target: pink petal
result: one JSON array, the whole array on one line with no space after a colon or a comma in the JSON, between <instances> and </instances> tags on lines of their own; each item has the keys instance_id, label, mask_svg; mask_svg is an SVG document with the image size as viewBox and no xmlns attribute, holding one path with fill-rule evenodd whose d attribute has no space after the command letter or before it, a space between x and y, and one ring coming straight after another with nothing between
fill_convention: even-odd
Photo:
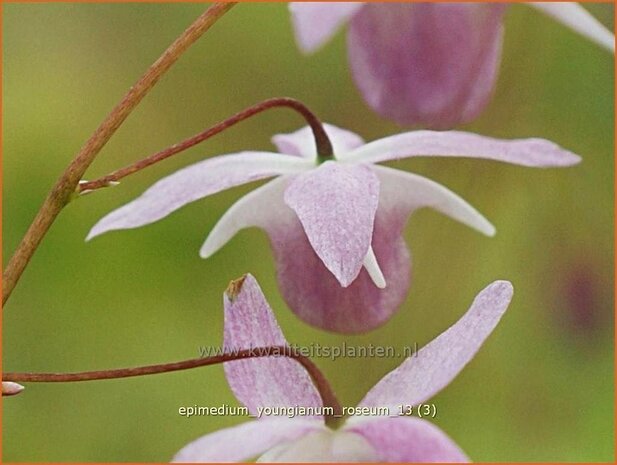
<instances>
[{"instance_id":1,"label":"pink petal","mask_svg":"<svg viewBox=\"0 0 617 465\"><path fill-rule=\"evenodd\" d=\"M277 262L277 273L281 291L290 308L301 318L308 323L328 330L349 333L368 331L385 322L401 304L407 294L410 276L409 253L400 235L409 211L408 207L400 210L388 208L380 202L374 226L373 248L386 280L386 289L378 289L364 268L356 280L344 289L315 253L295 213L283 201L283 193L293 175L276 179L248 194L235 203L220 220L210 234L201 251L202 256L206 257L211 255L241 229L252 226L258 226L268 232Z\"/></svg>"},{"instance_id":2,"label":"pink petal","mask_svg":"<svg viewBox=\"0 0 617 465\"><path fill-rule=\"evenodd\" d=\"M498 4L408 3L373 4L365 5L351 20L348 41L349 58L354 78L368 104L381 115L402 124L420 124L437 128L447 128L475 118L488 102L496 78L501 54L502 19L506 6Z\"/></svg>"},{"instance_id":3,"label":"pink petal","mask_svg":"<svg viewBox=\"0 0 617 465\"><path fill-rule=\"evenodd\" d=\"M300 405L306 407L319 407L323 405L319 394L305 369L297 362L291 359L282 357L263 357L224 363L225 372L231 388L238 400L246 406L252 414L257 414L259 407L293 406ZM254 349L272 346L288 346L287 342L256 280L249 274L234 283L225 294L225 329L224 346L227 351Z\"/></svg>"},{"instance_id":4,"label":"pink petal","mask_svg":"<svg viewBox=\"0 0 617 465\"><path fill-rule=\"evenodd\" d=\"M271 448L283 442L296 439L308 433L322 429L323 425L321 421L296 418L292 419L282 418L267 418L257 421L253 421L245 423L208 434L188 444L175 455L172 461L178 463L225 462L243 462L259 455Z\"/></svg>"},{"instance_id":5,"label":"pink petal","mask_svg":"<svg viewBox=\"0 0 617 465\"><path fill-rule=\"evenodd\" d=\"M286 134L278 134L272 137L272 141L281 153L299 156L315 160L317 157L316 145L313 133L309 125L294 132ZM350 131L325 123L322 124L332 144L335 155L348 152L364 144L364 140L358 135Z\"/></svg>"},{"instance_id":6,"label":"pink petal","mask_svg":"<svg viewBox=\"0 0 617 465\"><path fill-rule=\"evenodd\" d=\"M373 447L377 453L381 462L416 463L440 463L447 462L452 463L469 462L468 458L458 446L439 428L427 421L410 417L399 417L356 421L344 429L354 432L364 437Z\"/></svg>"},{"instance_id":7,"label":"pink petal","mask_svg":"<svg viewBox=\"0 0 617 465\"><path fill-rule=\"evenodd\" d=\"M306 53L313 52L328 41L346 21L350 19L363 5L363 2L291 2L289 6L295 31L297 43L302 51Z\"/></svg>"},{"instance_id":8,"label":"pink petal","mask_svg":"<svg viewBox=\"0 0 617 465\"><path fill-rule=\"evenodd\" d=\"M579 156L562 148L550 141L537 138L505 140L488 137L466 132L454 131L441 132L421 130L403 133L391 136L371 142L347 154L343 161L349 162L376 163L403 158L421 156L452 157L462 157L487 159L532 167L568 166L576 164L581 160Z\"/></svg>"},{"instance_id":9,"label":"pink petal","mask_svg":"<svg viewBox=\"0 0 617 465\"><path fill-rule=\"evenodd\" d=\"M377 177L369 167L364 165L344 165L329 160L314 170L299 175L291 182L284 195L285 203L295 211L315 252L343 286L347 287L358 276L371 242L374 220L379 198L379 182Z\"/></svg>"},{"instance_id":10,"label":"pink petal","mask_svg":"<svg viewBox=\"0 0 617 465\"><path fill-rule=\"evenodd\" d=\"M137 199L107 215L94 226L88 235L87 240L109 231L134 228L155 222L191 202L241 184L286 173L297 173L315 166L309 161L274 153L264 152L243 152L237 154L225 155L205 160L180 170L173 174L160 180L152 186Z\"/></svg>"},{"instance_id":11,"label":"pink petal","mask_svg":"<svg viewBox=\"0 0 617 465\"><path fill-rule=\"evenodd\" d=\"M530 2L529 5L539 10L578 33L614 53L615 49L615 39L614 34L580 5L575 2Z\"/></svg>"},{"instance_id":12,"label":"pink petal","mask_svg":"<svg viewBox=\"0 0 617 465\"><path fill-rule=\"evenodd\" d=\"M389 407L391 412L396 412L400 405L416 405L430 398L450 383L475 355L481 346L494 329L509 305L513 292L511 284L506 281L496 281L484 289L475 299L471 307L460 320L387 375L373 387L358 406L368 406Z\"/></svg>"},{"instance_id":13,"label":"pink petal","mask_svg":"<svg viewBox=\"0 0 617 465\"><path fill-rule=\"evenodd\" d=\"M386 322L399 307L406 297L410 282L410 264L409 253L401 234L407 215L402 212L381 208L381 202L375 220L372 247L387 283L384 289L377 288L365 268L361 270L357 278L347 287L343 288L317 255L308 240L300 222L292 217L278 223L270 223L268 229L277 264L277 274L282 295L290 307L301 319L314 326L331 331L343 333L356 333L369 331Z\"/></svg>"}]
</instances>

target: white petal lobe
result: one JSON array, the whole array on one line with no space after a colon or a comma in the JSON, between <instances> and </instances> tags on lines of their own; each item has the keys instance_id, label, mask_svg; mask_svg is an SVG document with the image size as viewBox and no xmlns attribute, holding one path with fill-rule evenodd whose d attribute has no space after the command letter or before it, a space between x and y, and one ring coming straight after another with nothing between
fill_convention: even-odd
<instances>
[{"instance_id":1,"label":"white petal lobe","mask_svg":"<svg viewBox=\"0 0 617 465\"><path fill-rule=\"evenodd\" d=\"M369 249L363 263L363 265L369 274L369 275L375 284L379 289L384 289L386 286L386 281L377 261L373 248L369 246Z\"/></svg>"},{"instance_id":2,"label":"white petal lobe","mask_svg":"<svg viewBox=\"0 0 617 465\"><path fill-rule=\"evenodd\" d=\"M265 228L281 216L281 209L290 209L283 203L283 192L289 177L283 177L273 180L242 197L227 210L214 227L208 236L200 251L200 257L209 258L228 242L238 232L243 229L254 226Z\"/></svg>"},{"instance_id":3,"label":"white petal lobe","mask_svg":"<svg viewBox=\"0 0 617 465\"><path fill-rule=\"evenodd\" d=\"M615 39L614 34L610 31L584 8L576 2L531 2L529 5L539 10L583 36L596 43L611 52L615 53Z\"/></svg>"},{"instance_id":4,"label":"white petal lobe","mask_svg":"<svg viewBox=\"0 0 617 465\"><path fill-rule=\"evenodd\" d=\"M431 180L415 174L381 166L372 166L373 170L380 177L382 202L386 206L392 208L404 208L412 212L416 209L424 207L430 207L488 236L492 236L496 233L494 226L467 202L445 187Z\"/></svg>"}]
</instances>

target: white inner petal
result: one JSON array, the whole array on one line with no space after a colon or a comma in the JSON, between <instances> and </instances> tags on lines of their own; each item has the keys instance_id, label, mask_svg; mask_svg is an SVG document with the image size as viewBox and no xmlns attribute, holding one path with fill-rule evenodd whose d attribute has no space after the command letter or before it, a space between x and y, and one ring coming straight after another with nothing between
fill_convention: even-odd
<instances>
[{"instance_id":1,"label":"white inner petal","mask_svg":"<svg viewBox=\"0 0 617 465\"><path fill-rule=\"evenodd\" d=\"M363 437L355 433L342 431L335 431L328 429L327 430L310 433L299 439L276 446L260 456L257 462L272 463L279 463L283 462L294 463L310 462L315 463L358 462L375 462L379 460L375 451Z\"/></svg>"},{"instance_id":2,"label":"white inner petal","mask_svg":"<svg viewBox=\"0 0 617 465\"><path fill-rule=\"evenodd\" d=\"M495 234L495 227L475 209L460 197L442 185L421 176L388 167L373 165L372 168L378 175L381 183L380 200L384 206L396 205L400 208L407 208L410 213L422 207L430 207L490 237Z\"/></svg>"},{"instance_id":3,"label":"white inner petal","mask_svg":"<svg viewBox=\"0 0 617 465\"><path fill-rule=\"evenodd\" d=\"M611 52L615 53L615 38L612 32L609 30L583 7L575 2L530 2L529 5L536 8L546 14L585 37L604 47Z\"/></svg>"},{"instance_id":4,"label":"white inner petal","mask_svg":"<svg viewBox=\"0 0 617 465\"><path fill-rule=\"evenodd\" d=\"M377 261L373 248L370 246L367 253L366 257L364 259L363 265L369 274L374 283L378 288L383 289L386 287L386 281Z\"/></svg>"},{"instance_id":5,"label":"white inner petal","mask_svg":"<svg viewBox=\"0 0 617 465\"><path fill-rule=\"evenodd\" d=\"M217 223L208 236L200 251L200 256L207 259L222 247L240 230L253 226L263 227L267 224L272 222L281 215L281 209L287 208L282 201L283 192L288 180L288 176L282 176L267 183L242 197L228 209Z\"/></svg>"}]
</instances>

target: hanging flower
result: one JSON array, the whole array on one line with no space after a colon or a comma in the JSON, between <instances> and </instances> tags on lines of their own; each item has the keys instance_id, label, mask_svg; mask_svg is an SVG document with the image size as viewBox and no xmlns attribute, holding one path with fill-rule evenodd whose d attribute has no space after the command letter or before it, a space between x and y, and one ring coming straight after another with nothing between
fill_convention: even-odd
<instances>
[{"instance_id":1,"label":"hanging flower","mask_svg":"<svg viewBox=\"0 0 617 465\"><path fill-rule=\"evenodd\" d=\"M413 416L397 416L401 406L415 406L428 400L451 382L474 356L504 314L512 297L512 287L508 281L496 281L484 289L475 299L470 309L459 321L388 374L371 389L358 406L371 412L381 408L382 415L371 414L348 418L339 429L330 429L320 416L291 418L280 416L265 417L206 435L185 446L174 458L174 462L230 462L245 461L255 457L261 462L465 462L469 459L446 434L430 422ZM279 407L312 407L316 413L323 405L316 389L305 370L294 360L277 357L270 357L226 362L225 371L229 384L237 399L254 415L259 415L260 409ZM225 295L225 347L227 351L252 349L269 346L284 346L288 345L267 302L254 278L249 275ZM386 409L390 415L382 416Z\"/></svg>"},{"instance_id":2,"label":"hanging flower","mask_svg":"<svg viewBox=\"0 0 617 465\"><path fill-rule=\"evenodd\" d=\"M344 23L349 22L347 41L349 61L354 79L368 105L379 114L404 125L421 125L440 129L471 121L478 116L488 103L497 78L501 55L503 32L503 17L508 5L503 3L386 3L292 2L290 8L298 44L304 52L313 52L329 40ZM591 40L614 52L614 35L577 3L559 2L540 2L529 4Z\"/></svg>"},{"instance_id":3,"label":"hanging flower","mask_svg":"<svg viewBox=\"0 0 617 465\"><path fill-rule=\"evenodd\" d=\"M183 169L157 182L140 197L103 218L90 231L88 239L112 230L136 228L159 220L188 203L237 185L274 176L278 177L241 198L223 216L212 231L201 249L201 257L210 257L243 228L254 226L264 229L269 235L277 264L277 274L282 293L291 309L306 322L324 329L347 333L367 332L385 322L405 299L410 283L410 257L401 233L412 211L428 206L489 236L495 233L494 227L470 205L445 187L421 176L374 164L406 157L427 156L475 157L534 167L567 166L581 161L578 156L542 139L501 140L463 132L414 131L383 138L367 144L356 134L330 125L324 125L336 152L334 158L324 162L317 157L311 130L307 127L293 133L274 136L273 141L281 153L249 152L225 155L205 160Z\"/></svg>"}]
</instances>

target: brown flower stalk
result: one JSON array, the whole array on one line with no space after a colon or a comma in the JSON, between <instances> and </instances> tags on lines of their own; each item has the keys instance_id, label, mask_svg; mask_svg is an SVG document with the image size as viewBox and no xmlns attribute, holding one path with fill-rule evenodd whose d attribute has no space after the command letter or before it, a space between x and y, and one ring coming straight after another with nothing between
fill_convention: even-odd
<instances>
[{"instance_id":1,"label":"brown flower stalk","mask_svg":"<svg viewBox=\"0 0 617 465\"><path fill-rule=\"evenodd\" d=\"M309 358L302 355L290 347L286 346L272 346L260 348L250 349L203 358L197 358L176 362L128 368L70 373L2 373L2 380L12 382L73 382L124 378L172 372L213 365L236 360L274 356L288 357L299 363L306 369L316 386L325 407L331 407L333 414L325 420L329 424L342 416L342 408L337 398L325 377L318 368Z\"/></svg>"},{"instance_id":2,"label":"brown flower stalk","mask_svg":"<svg viewBox=\"0 0 617 465\"><path fill-rule=\"evenodd\" d=\"M134 163L93 181L79 183L78 192L85 193L109 186L123 178L170 157L202 142L240 122L269 109L285 107L293 110L302 115L312 129L316 143L318 155L327 158L333 156L333 147L320 120L301 102L287 97L279 97L266 100L247 108L203 131L193 136Z\"/></svg>"}]
</instances>

